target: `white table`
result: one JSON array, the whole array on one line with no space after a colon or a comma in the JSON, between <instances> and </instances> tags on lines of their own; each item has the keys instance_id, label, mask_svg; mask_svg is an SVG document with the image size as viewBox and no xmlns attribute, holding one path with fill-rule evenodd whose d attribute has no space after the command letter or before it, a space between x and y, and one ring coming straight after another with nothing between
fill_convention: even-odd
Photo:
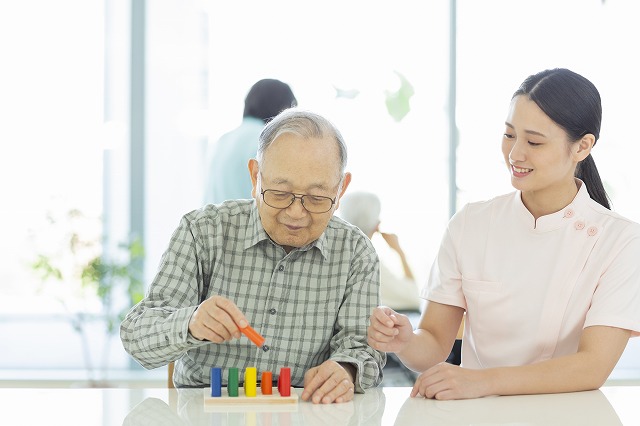
<instances>
[{"instance_id":1,"label":"white table","mask_svg":"<svg viewBox=\"0 0 640 426\"><path fill-rule=\"evenodd\" d=\"M212 412L204 410L203 389L127 389L123 388L93 389L89 388L73 389L0 388L0 425L160 425L183 426L187 425L272 426L292 425L329 426L354 425L572 425L640 425L640 386L614 386L595 391L549 395L494 397L454 401L435 401L408 397L410 387L387 387L373 389L362 395L356 395L354 401L342 404L316 405L301 401L292 407L275 407L271 409L257 406L233 407Z\"/></svg>"}]
</instances>

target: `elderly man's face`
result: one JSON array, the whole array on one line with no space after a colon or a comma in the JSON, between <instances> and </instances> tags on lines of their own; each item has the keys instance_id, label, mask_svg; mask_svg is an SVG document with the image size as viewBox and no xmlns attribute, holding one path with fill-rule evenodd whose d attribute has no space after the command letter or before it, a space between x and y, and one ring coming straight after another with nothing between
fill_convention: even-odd
<instances>
[{"instance_id":1,"label":"elderly man's face","mask_svg":"<svg viewBox=\"0 0 640 426\"><path fill-rule=\"evenodd\" d=\"M265 151L262 163L259 167L257 160L251 160L249 166L253 183L253 196L256 200L262 224L269 237L288 252L294 247L302 247L317 239L324 231L331 217L338 206L338 199L342 196L350 181L350 173L346 174L342 187L340 187L340 174L339 149L335 140L328 138L307 140L295 134L286 133L279 136ZM300 195L322 196L336 199L336 203L326 213L309 213L297 198L288 208L278 209L265 204L261 192L268 189L289 192Z\"/></svg>"}]
</instances>

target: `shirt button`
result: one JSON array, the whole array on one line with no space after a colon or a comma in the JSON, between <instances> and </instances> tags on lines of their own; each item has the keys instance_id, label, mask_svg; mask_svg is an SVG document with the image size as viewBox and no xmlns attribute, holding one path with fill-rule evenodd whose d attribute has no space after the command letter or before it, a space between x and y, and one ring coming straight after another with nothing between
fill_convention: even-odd
<instances>
[{"instance_id":1,"label":"shirt button","mask_svg":"<svg viewBox=\"0 0 640 426\"><path fill-rule=\"evenodd\" d=\"M270 349L271 348L267 345L264 345L263 344L262 349L264 352L268 352Z\"/></svg>"},{"instance_id":2,"label":"shirt button","mask_svg":"<svg viewBox=\"0 0 640 426\"><path fill-rule=\"evenodd\" d=\"M268 312L272 315L275 315L277 311L276 310L275 308L270 308Z\"/></svg>"},{"instance_id":3,"label":"shirt button","mask_svg":"<svg viewBox=\"0 0 640 426\"><path fill-rule=\"evenodd\" d=\"M575 228L576 230L580 230L584 229L585 225L584 222L580 221L577 221L575 224Z\"/></svg>"},{"instance_id":4,"label":"shirt button","mask_svg":"<svg viewBox=\"0 0 640 426\"><path fill-rule=\"evenodd\" d=\"M183 333L181 332L179 332L179 337L182 338L183 337Z\"/></svg>"},{"instance_id":5,"label":"shirt button","mask_svg":"<svg viewBox=\"0 0 640 426\"><path fill-rule=\"evenodd\" d=\"M593 236L597 234L598 230L597 227L593 226L592 226L588 228L587 232L589 236Z\"/></svg>"},{"instance_id":6,"label":"shirt button","mask_svg":"<svg viewBox=\"0 0 640 426\"><path fill-rule=\"evenodd\" d=\"M283 271L284 269L284 265L280 265L278 268L278 271Z\"/></svg>"},{"instance_id":7,"label":"shirt button","mask_svg":"<svg viewBox=\"0 0 640 426\"><path fill-rule=\"evenodd\" d=\"M564 218L570 218L574 216L574 211L570 208L568 209L566 209L564 213Z\"/></svg>"}]
</instances>

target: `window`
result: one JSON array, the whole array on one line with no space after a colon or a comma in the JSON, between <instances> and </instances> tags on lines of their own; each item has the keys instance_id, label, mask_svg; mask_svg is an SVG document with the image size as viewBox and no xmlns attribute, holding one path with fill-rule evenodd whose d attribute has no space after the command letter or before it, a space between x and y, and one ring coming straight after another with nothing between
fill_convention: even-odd
<instances>
[{"instance_id":1,"label":"window","mask_svg":"<svg viewBox=\"0 0 640 426\"><path fill-rule=\"evenodd\" d=\"M201 206L206 152L221 134L235 127L241 120L244 98L251 84L262 78L277 78L291 84L301 107L318 111L336 122L348 143L351 189L375 190L382 200L382 227L399 235L419 283L426 280L449 216L449 50L449 2L351 2L328 0L316 9L292 0L266 2L171 1L146 2L145 49L136 53L146 60L143 188L144 218L145 274L148 283L181 216ZM102 226L108 249L128 237L130 216L129 127L130 110L131 1L40 0L26 4L15 2L0 5L0 36L5 41L0 52L5 65L0 81L0 135L4 152L0 157L0 178L5 208L0 209L0 226L5 244L1 246L0 291L0 339L5 343L0 369L37 368L83 368L83 349L64 309L48 291L38 292L39 282L28 266L41 243L55 244L56 239L46 240L47 214L54 212L62 219L69 209L78 209ZM593 155L611 195L615 211L640 222L633 164L640 148L625 133L639 112L632 102L640 90L633 82L639 70L632 55L619 55L617 46L640 39L640 29L631 21L640 7L633 0L590 0L515 2L504 0L457 0L457 125L460 133L456 160L458 205L511 191L500 153L502 125L511 94L526 75L547 67L570 67L590 78L600 89L604 105L603 133ZM617 369L640 371L640 340L633 338ZM131 363L115 338L109 344L115 353L110 367L127 368ZM399 100L406 109L389 109L386 102L402 88L411 94ZM60 348L59 341L70 342L64 349L46 351L42 348ZM37 329L40 340L29 338Z\"/></svg>"},{"instance_id":2,"label":"window","mask_svg":"<svg viewBox=\"0 0 640 426\"><path fill-rule=\"evenodd\" d=\"M68 211L78 210L86 220L77 221L87 239L101 233L103 162L105 128L103 122L104 98L104 3L75 0L64 0L57 2L40 1L1 3L0 8L0 36L3 41L1 53L4 65L0 81L0 104L2 152L0 159L0 180L2 184L3 207L0 211L0 225L4 243L0 247L1 268L0 335L4 343L0 369L39 368L54 366L71 368L82 364L82 348L67 321L69 311L80 309L95 312L95 300L74 297L77 287L50 285L42 287L30 267L37 253L61 254L67 248L59 245L68 229ZM70 343L58 352L47 348L60 347L60 340ZM49 223L48 216L54 218L56 224Z\"/></svg>"}]
</instances>

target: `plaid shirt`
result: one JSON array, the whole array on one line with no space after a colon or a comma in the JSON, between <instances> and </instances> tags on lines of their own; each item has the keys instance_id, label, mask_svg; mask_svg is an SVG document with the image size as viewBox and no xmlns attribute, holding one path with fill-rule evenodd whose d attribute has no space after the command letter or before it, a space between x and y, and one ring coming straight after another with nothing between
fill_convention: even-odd
<instances>
[{"instance_id":1,"label":"plaid shirt","mask_svg":"<svg viewBox=\"0 0 640 426\"><path fill-rule=\"evenodd\" d=\"M259 371L272 371L275 382L282 366L291 367L291 382L293 386L303 386L305 371L329 359L353 364L357 368L356 391L360 392L381 382L386 356L366 344L367 321L371 311L379 302L379 267L377 255L369 239L355 227L333 216L325 231L316 241L288 253L270 239L262 226L254 200L235 200L216 205L208 205L183 217L164 254L157 274L149 288L146 297L131 310L121 324L121 338L125 349L146 368L156 368L176 359L174 379L177 386L204 386L210 384L209 367L218 366L223 368L223 384L227 379L229 367L237 367L242 375L246 367L254 366ZM219 344L195 339L188 331L190 318L200 303L213 295L220 295L233 301L246 316L253 328L265 337L268 350L259 349L244 337Z\"/></svg>"}]
</instances>

